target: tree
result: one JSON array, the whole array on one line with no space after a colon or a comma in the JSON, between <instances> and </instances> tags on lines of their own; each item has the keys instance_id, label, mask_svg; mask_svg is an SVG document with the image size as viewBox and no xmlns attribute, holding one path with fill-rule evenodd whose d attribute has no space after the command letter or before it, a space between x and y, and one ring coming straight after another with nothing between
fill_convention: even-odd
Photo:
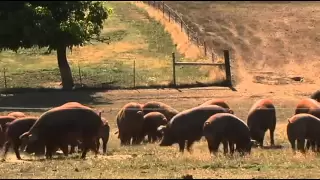
<instances>
[{"instance_id":1,"label":"tree","mask_svg":"<svg viewBox=\"0 0 320 180\"><path fill-rule=\"evenodd\" d=\"M29 48L37 45L39 48L46 47L50 50L56 50L57 54L57 59L62 81L62 85L64 89L73 89L74 83L70 67L66 55L66 49L76 46L82 46L94 38L99 38L104 21L108 18L108 13L112 13L112 9L106 10L104 7L103 2L85 1L5 1L0 3L0 21L2 28L0 30L0 50L9 49L16 51L20 48Z\"/></svg>"}]
</instances>

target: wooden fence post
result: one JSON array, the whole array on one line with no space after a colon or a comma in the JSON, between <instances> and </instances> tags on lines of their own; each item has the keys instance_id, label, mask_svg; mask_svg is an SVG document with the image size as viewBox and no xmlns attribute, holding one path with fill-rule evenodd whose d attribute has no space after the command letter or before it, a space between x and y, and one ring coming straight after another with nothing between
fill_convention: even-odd
<instances>
[{"instance_id":1,"label":"wooden fence post","mask_svg":"<svg viewBox=\"0 0 320 180\"><path fill-rule=\"evenodd\" d=\"M169 21L170 23L170 8L168 11Z\"/></svg>"},{"instance_id":2,"label":"wooden fence post","mask_svg":"<svg viewBox=\"0 0 320 180\"><path fill-rule=\"evenodd\" d=\"M231 73L230 59L229 52L228 50L224 50L225 67L226 75L226 79L229 86L232 86Z\"/></svg>"},{"instance_id":3,"label":"wooden fence post","mask_svg":"<svg viewBox=\"0 0 320 180\"><path fill-rule=\"evenodd\" d=\"M213 49L211 55L212 53L212 62L214 62L214 56Z\"/></svg>"},{"instance_id":4,"label":"wooden fence post","mask_svg":"<svg viewBox=\"0 0 320 180\"><path fill-rule=\"evenodd\" d=\"M173 84L175 88L176 86L176 82L175 67L175 54L176 53L172 52L172 63L173 77Z\"/></svg>"},{"instance_id":5,"label":"wooden fence post","mask_svg":"<svg viewBox=\"0 0 320 180\"><path fill-rule=\"evenodd\" d=\"M180 20L181 32L183 32L183 21L181 17Z\"/></svg>"},{"instance_id":6,"label":"wooden fence post","mask_svg":"<svg viewBox=\"0 0 320 180\"><path fill-rule=\"evenodd\" d=\"M188 38L188 42L190 39L189 32L189 28L187 26L186 29Z\"/></svg>"},{"instance_id":7,"label":"wooden fence post","mask_svg":"<svg viewBox=\"0 0 320 180\"><path fill-rule=\"evenodd\" d=\"M162 3L163 9L162 7L163 13L163 19L164 17L165 8L164 10L165 5L163 0Z\"/></svg>"},{"instance_id":8,"label":"wooden fence post","mask_svg":"<svg viewBox=\"0 0 320 180\"><path fill-rule=\"evenodd\" d=\"M5 89L7 89L7 85L6 72L6 68L3 68L4 84Z\"/></svg>"},{"instance_id":9,"label":"wooden fence post","mask_svg":"<svg viewBox=\"0 0 320 180\"><path fill-rule=\"evenodd\" d=\"M136 69L135 60L134 58L133 67L133 88L137 87L136 86L136 78L135 80L136 76Z\"/></svg>"},{"instance_id":10,"label":"wooden fence post","mask_svg":"<svg viewBox=\"0 0 320 180\"><path fill-rule=\"evenodd\" d=\"M196 41L198 48L199 46L199 37L197 32L196 37Z\"/></svg>"},{"instance_id":11,"label":"wooden fence post","mask_svg":"<svg viewBox=\"0 0 320 180\"><path fill-rule=\"evenodd\" d=\"M204 53L206 57L207 55L207 49L205 39L204 41Z\"/></svg>"},{"instance_id":12,"label":"wooden fence post","mask_svg":"<svg viewBox=\"0 0 320 180\"><path fill-rule=\"evenodd\" d=\"M78 70L79 76L80 84L82 87L82 78L80 64L78 59Z\"/></svg>"}]
</instances>

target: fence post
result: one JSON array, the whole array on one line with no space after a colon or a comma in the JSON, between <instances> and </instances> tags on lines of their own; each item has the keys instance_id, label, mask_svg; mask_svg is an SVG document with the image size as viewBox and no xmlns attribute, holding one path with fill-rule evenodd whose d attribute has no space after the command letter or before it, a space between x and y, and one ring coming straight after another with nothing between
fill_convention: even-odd
<instances>
[{"instance_id":1,"label":"fence post","mask_svg":"<svg viewBox=\"0 0 320 180\"><path fill-rule=\"evenodd\" d=\"M188 38L188 42L190 39L189 32L189 28L187 27L186 29Z\"/></svg>"},{"instance_id":2,"label":"fence post","mask_svg":"<svg viewBox=\"0 0 320 180\"><path fill-rule=\"evenodd\" d=\"M183 32L183 21L181 17L180 20L181 32Z\"/></svg>"},{"instance_id":3,"label":"fence post","mask_svg":"<svg viewBox=\"0 0 320 180\"><path fill-rule=\"evenodd\" d=\"M170 8L168 11L169 21L170 23Z\"/></svg>"},{"instance_id":4,"label":"fence post","mask_svg":"<svg viewBox=\"0 0 320 180\"><path fill-rule=\"evenodd\" d=\"M80 83L80 84L82 88L83 83L82 85L82 78L80 64L78 59L78 70Z\"/></svg>"},{"instance_id":5,"label":"fence post","mask_svg":"<svg viewBox=\"0 0 320 180\"><path fill-rule=\"evenodd\" d=\"M6 74L6 68L4 66L3 71L4 81L4 85L5 89L7 89L7 85Z\"/></svg>"},{"instance_id":6,"label":"fence post","mask_svg":"<svg viewBox=\"0 0 320 180\"><path fill-rule=\"evenodd\" d=\"M198 48L199 46L199 37L197 32L196 37L196 41Z\"/></svg>"},{"instance_id":7,"label":"fence post","mask_svg":"<svg viewBox=\"0 0 320 180\"><path fill-rule=\"evenodd\" d=\"M214 62L214 54L212 49L212 62Z\"/></svg>"},{"instance_id":8,"label":"fence post","mask_svg":"<svg viewBox=\"0 0 320 180\"><path fill-rule=\"evenodd\" d=\"M135 60L134 58L133 67L133 88L137 87L136 86L136 81L135 83L136 79L135 80L136 76L136 74L135 76L136 72Z\"/></svg>"},{"instance_id":9,"label":"fence post","mask_svg":"<svg viewBox=\"0 0 320 180\"><path fill-rule=\"evenodd\" d=\"M173 76L173 84L175 88L176 86L176 82L175 67L175 54L176 53L172 52L172 62Z\"/></svg>"},{"instance_id":10,"label":"fence post","mask_svg":"<svg viewBox=\"0 0 320 180\"><path fill-rule=\"evenodd\" d=\"M232 86L231 73L230 59L229 52L228 50L224 50L225 67L226 75L226 79L229 86Z\"/></svg>"},{"instance_id":11,"label":"fence post","mask_svg":"<svg viewBox=\"0 0 320 180\"><path fill-rule=\"evenodd\" d=\"M204 53L206 57L207 55L207 49L205 39L204 41Z\"/></svg>"},{"instance_id":12,"label":"fence post","mask_svg":"<svg viewBox=\"0 0 320 180\"><path fill-rule=\"evenodd\" d=\"M164 11L165 13L164 6L165 6L164 1L162 1L163 11L163 19L164 17Z\"/></svg>"}]
</instances>

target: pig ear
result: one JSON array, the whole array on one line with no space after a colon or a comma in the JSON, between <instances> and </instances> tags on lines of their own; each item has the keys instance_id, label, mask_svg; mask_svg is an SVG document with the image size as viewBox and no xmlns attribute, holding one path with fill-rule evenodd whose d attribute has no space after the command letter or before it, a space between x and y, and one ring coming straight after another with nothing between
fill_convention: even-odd
<instances>
[{"instance_id":1,"label":"pig ear","mask_svg":"<svg viewBox=\"0 0 320 180\"><path fill-rule=\"evenodd\" d=\"M167 126L163 125L162 125L158 127L157 130L158 131L162 133L164 133L165 129L166 131Z\"/></svg>"},{"instance_id":2,"label":"pig ear","mask_svg":"<svg viewBox=\"0 0 320 180\"><path fill-rule=\"evenodd\" d=\"M234 111L231 109L230 109L227 111L231 114L234 114Z\"/></svg>"},{"instance_id":3,"label":"pig ear","mask_svg":"<svg viewBox=\"0 0 320 180\"><path fill-rule=\"evenodd\" d=\"M288 123L290 123L290 118L287 118Z\"/></svg>"}]
</instances>

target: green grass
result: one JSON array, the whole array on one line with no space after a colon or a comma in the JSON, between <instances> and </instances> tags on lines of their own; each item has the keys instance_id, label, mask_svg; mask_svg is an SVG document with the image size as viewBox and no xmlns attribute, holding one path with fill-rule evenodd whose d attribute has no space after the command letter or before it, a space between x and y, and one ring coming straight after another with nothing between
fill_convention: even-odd
<instances>
[{"instance_id":1,"label":"green grass","mask_svg":"<svg viewBox=\"0 0 320 180\"><path fill-rule=\"evenodd\" d=\"M120 87L133 87L133 60L136 60L136 86L169 85L172 80L171 52L176 52L176 48L169 33L165 31L163 26L158 22L148 16L147 12L128 2L105 2L105 6L114 8L114 13L107 20L102 31L101 36L105 38L111 38L107 41L111 44L94 41L90 44L82 48L73 48L73 50L68 50L67 56L71 67L75 83L80 83L78 64L80 65L82 83L87 86L106 87L105 84ZM21 49L16 53L9 51L4 51L0 53L0 66L6 68L7 84L8 88L30 87L34 88L45 87L57 87L60 83L60 73L57 67L56 52L52 51L49 55L46 48L39 49L35 48L31 49ZM192 84L198 81L205 83L210 83L214 81L206 75L208 70L204 71L197 68L186 68L183 70L177 67L178 83L188 84ZM3 69L0 69L1 73L0 80L0 86L4 87ZM176 57L182 58L184 57L177 52Z\"/></svg>"}]
</instances>

